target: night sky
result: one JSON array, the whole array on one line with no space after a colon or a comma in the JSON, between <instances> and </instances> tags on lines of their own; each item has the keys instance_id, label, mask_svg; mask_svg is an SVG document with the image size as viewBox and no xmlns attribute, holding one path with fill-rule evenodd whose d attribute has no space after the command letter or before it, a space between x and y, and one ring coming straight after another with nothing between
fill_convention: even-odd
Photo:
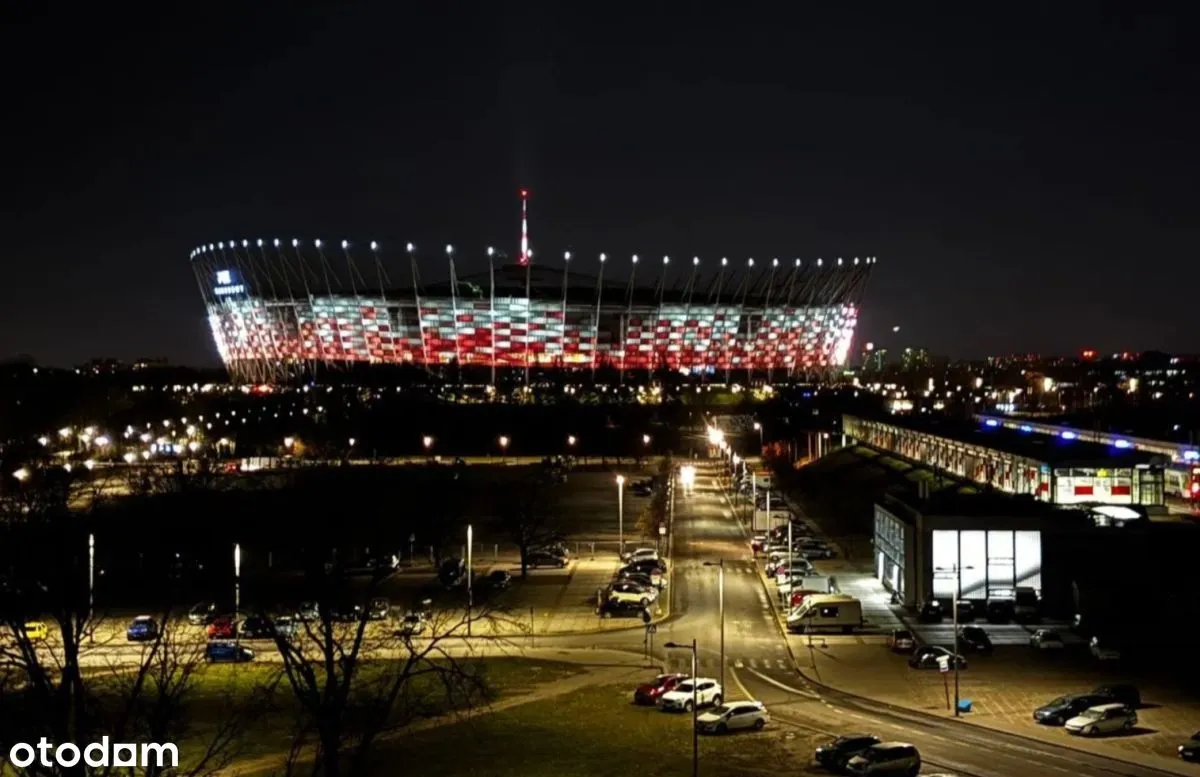
<instances>
[{"instance_id":1,"label":"night sky","mask_svg":"<svg viewBox=\"0 0 1200 777\"><path fill-rule=\"evenodd\" d=\"M93 357L163 356L185 365L217 363L187 253L200 242L274 236L459 246L469 269L483 268L482 247L493 243L515 253L519 236L518 187L531 188L531 236L538 260L557 262L566 248L586 262L603 250L621 267L632 253L702 259L880 257L867 292L859 342L919 346L956 357L1031 351L1070 353L1082 349L1200 351L1196 321L1200 112L1194 18L1093 3L1006 4L998 15L984 15L979 4L879 4L814 3L802 14L737 16L740 4L702 4L691 14L647 12L651 5L561 3L557 14L500 10L518 3L420 4L440 11L402 12L403 3L255 2L178 4L161 16L126 14L110 3L79 15L82 4L7 3L0 15L4 113L0 357L29 353L45 364L69 364Z\"/></svg>"}]
</instances>

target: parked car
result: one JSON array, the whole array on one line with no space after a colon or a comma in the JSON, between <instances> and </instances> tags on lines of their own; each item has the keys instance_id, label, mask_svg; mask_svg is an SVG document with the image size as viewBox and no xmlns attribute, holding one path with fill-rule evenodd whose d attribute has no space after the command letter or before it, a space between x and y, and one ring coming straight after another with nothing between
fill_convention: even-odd
<instances>
[{"instance_id":1,"label":"parked car","mask_svg":"<svg viewBox=\"0 0 1200 777\"><path fill-rule=\"evenodd\" d=\"M296 634L297 628L296 621L290 616L282 615L273 619L275 634L280 637L288 638L292 637Z\"/></svg>"},{"instance_id":2,"label":"parked car","mask_svg":"<svg viewBox=\"0 0 1200 777\"><path fill-rule=\"evenodd\" d=\"M918 618L921 622L928 623L934 623L941 622L944 616L944 609L941 602L935 599L930 599L921 603L918 613Z\"/></svg>"},{"instance_id":3,"label":"parked car","mask_svg":"<svg viewBox=\"0 0 1200 777\"><path fill-rule=\"evenodd\" d=\"M636 686L634 693L634 703L642 705L655 705L664 693L674 689L678 684L690 676L678 672L673 674L660 674L650 681Z\"/></svg>"},{"instance_id":4,"label":"parked car","mask_svg":"<svg viewBox=\"0 0 1200 777\"><path fill-rule=\"evenodd\" d=\"M525 562L528 567L533 568L543 567L566 568L568 561L565 557L552 554L546 551L532 551L526 554Z\"/></svg>"},{"instance_id":5,"label":"parked car","mask_svg":"<svg viewBox=\"0 0 1200 777\"><path fill-rule=\"evenodd\" d=\"M411 612L402 619L396 632L396 636L408 637L417 636L423 634L428 627L428 619L423 612Z\"/></svg>"},{"instance_id":6,"label":"parked car","mask_svg":"<svg viewBox=\"0 0 1200 777\"><path fill-rule=\"evenodd\" d=\"M1177 747L1177 753L1179 758L1186 761L1193 762L1200 761L1200 731L1196 731L1188 740L1186 740Z\"/></svg>"},{"instance_id":7,"label":"parked car","mask_svg":"<svg viewBox=\"0 0 1200 777\"><path fill-rule=\"evenodd\" d=\"M192 606L187 613L188 622L192 625L200 626L209 623L218 613L218 608L215 602L211 601L202 601Z\"/></svg>"},{"instance_id":8,"label":"parked car","mask_svg":"<svg viewBox=\"0 0 1200 777\"><path fill-rule=\"evenodd\" d=\"M1031 647L1044 650L1052 650L1063 649L1065 645L1061 636L1057 631L1046 629L1037 629L1031 636L1029 642Z\"/></svg>"},{"instance_id":9,"label":"parked car","mask_svg":"<svg viewBox=\"0 0 1200 777\"><path fill-rule=\"evenodd\" d=\"M952 661L951 666L957 665L959 669L967 669L967 659L960 654L956 656L945 647L933 645L924 645L915 649L908 661L910 667L918 669L935 669L939 668L941 657Z\"/></svg>"},{"instance_id":10,"label":"parked car","mask_svg":"<svg viewBox=\"0 0 1200 777\"><path fill-rule=\"evenodd\" d=\"M232 639L236 637L236 620L231 616L218 616L209 623L206 629L206 635L209 640Z\"/></svg>"},{"instance_id":11,"label":"parked car","mask_svg":"<svg viewBox=\"0 0 1200 777\"><path fill-rule=\"evenodd\" d=\"M1033 717L1035 722L1047 725L1063 725L1068 720L1075 717L1087 709L1100 705L1112 703L1116 701L1111 695L1094 693L1069 694L1059 697L1034 710Z\"/></svg>"},{"instance_id":12,"label":"parked car","mask_svg":"<svg viewBox=\"0 0 1200 777\"><path fill-rule=\"evenodd\" d=\"M645 559L659 559L659 554L656 548L644 547L622 554L621 559L627 564Z\"/></svg>"},{"instance_id":13,"label":"parked car","mask_svg":"<svg viewBox=\"0 0 1200 777\"><path fill-rule=\"evenodd\" d=\"M1130 730L1138 723L1137 713L1127 706L1119 703L1110 703L1089 708L1065 722L1064 727L1071 734L1089 736Z\"/></svg>"},{"instance_id":14,"label":"parked car","mask_svg":"<svg viewBox=\"0 0 1200 777\"><path fill-rule=\"evenodd\" d=\"M227 642L216 642L207 644L205 654L206 660L211 663L235 663L248 662L254 659L255 653L251 648Z\"/></svg>"},{"instance_id":15,"label":"parked car","mask_svg":"<svg viewBox=\"0 0 1200 777\"><path fill-rule=\"evenodd\" d=\"M301 602L295 610L294 617L298 620L303 622L320 620L320 609L318 603L309 601L310 602Z\"/></svg>"},{"instance_id":16,"label":"parked car","mask_svg":"<svg viewBox=\"0 0 1200 777\"><path fill-rule=\"evenodd\" d=\"M368 618L371 620L384 620L389 616L391 609L390 601L386 598L382 597L377 597L372 599L368 607Z\"/></svg>"},{"instance_id":17,"label":"parked car","mask_svg":"<svg viewBox=\"0 0 1200 777\"><path fill-rule=\"evenodd\" d=\"M750 545L753 553L761 553L763 550L770 541L770 535L761 532L756 534L751 538Z\"/></svg>"},{"instance_id":18,"label":"parked car","mask_svg":"<svg viewBox=\"0 0 1200 777\"><path fill-rule=\"evenodd\" d=\"M643 586L626 580L609 585L605 596L610 600L628 601L637 602L643 609L657 599L658 595L657 590L650 586Z\"/></svg>"},{"instance_id":19,"label":"parked car","mask_svg":"<svg viewBox=\"0 0 1200 777\"><path fill-rule=\"evenodd\" d=\"M1110 697L1115 701L1126 705L1133 709L1139 709L1142 703L1139 689L1135 686L1130 684L1108 684L1100 686L1093 690L1093 693Z\"/></svg>"},{"instance_id":20,"label":"parked car","mask_svg":"<svg viewBox=\"0 0 1200 777\"><path fill-rule=\"evenodd\" d=\"M873 745L854 756L847 763L847 772L856 775L882 775L889 774L915 776L920 773L921 761L919 752L914 745L896 742L886 742Z\"/></svg>"},{"instance_id":21,"label":"parked car","mask_svg":"<svg viewBox=\"0 0 1200 777\"><path fill-rule=\"evenodd\" d=\"M829 771L840 772L844 771L849 760L870 747L877 744L881 741L877 736L863 733L853 733L840 736L817 747L814 755L816 763Z\"/></svg>"},{"instance_id":22,"label":"parked car","mask_svg":"<svg viewBox=\"0 0 1200 777\"><path fill-rule=\"evenodd\" d=\"M462 559L456 558L450 558L444 560L439 567L438 574L438 580L445 588L454 588L462 584L465 580L467 572L465 563Z\"/></svg>"},{"instance_id":23,"label":"parked car","mask_svg":"<svg viewBox=\"0 0 1200 777\"><path fill-rule=\"evenodd\" d=\"M641 617L647 621L650 613L637 601L627 601L604 598L595 611L603 618L624 617Z\"/></svg>"},{"instance_id":24,"label":"parked car","mask_svg":"<svg viewBox=\"0 0 1200 777\"><path fill-rule=\"evenodd\" d=\"M993 645L988 634L981 626L965 626L959 628L959 643L966 650L977 653L988 655L993 652Z\"/></svg>"},{"instance_id":25,"label":"parked car","mask_svg":"<svg viewBox=\"0 0 1200 777\"><path fill-rule=\"evenodd\" d=\"M131 622L127 628L127 641L151 641L156 639L159 634L159 630L158 623L153 616L145 615L139 615Z\"/></svg>"},{"instance_id":26,"label":"parked car","mask_svg":"<svg viewBox=\"0 0 1200 777\"><path fill-rule=\"evenodd\" d=\"M915 649L916 645L916 641L914 636L910 630L906 629L893 629L890 633L887 639L888 648L894 652L906 653L911 655Z\"/></svg>"},{"instance_id":27,"label":"parked car","mask_svg":"<svg viewBox=\"0 0 1200 777\"><path fill-rule=\"evenodd\" d=\"M698 715L696 725L700 733L724 734L730 731L747 729L762 730L771 718L762 701L737 701L722 705Z\"/></svg>"},{"instance_id":28,"label":"parked car","mask_svg":"<svg viewBox=\"0 0 1200 777\"><path fill-rule=\"evenodd\" d=\"M659 588L655 578L648 574L640 572L631 572L622 571L618 573L617 580L631 582L647 588ZM662 581L661 575L658 575L657 581Z\"/></svg>"},{"instance_id":29,"label":"parked car","mask_svg":"<svg viewBox=\"0 0 1200 777\"><path fill-rule=\"evenodd\" d=\"M266 618L259 616L249 616L240 623L238 630L243 637L253 639L274 639L276 632L274 625Z\"/></svg>"},{"instance_id":30,"label":"parked car","mask_svg":"<svg viewBox=\"0 0 1200 777\"><path fill-rule=\"evenodd\" d=\"M488 588L495 590L504 590L509 588L512 581L512 574L506 570L494 570L484 578L484 585Z\"/></svg>"},{"instance_id":31,"label":"parked car","mask_svg":"<svg viewBox=\"0 0 1200 777\"><path fill-rule=\"evenodd\" d=\"M693 695L698 707L713 706L720 706L723 697L721 686L714 678L697 678L683 681L670 691L661 695L661 710L666 711L691 711L693 707Z\"/></svg>"}]
</instances>

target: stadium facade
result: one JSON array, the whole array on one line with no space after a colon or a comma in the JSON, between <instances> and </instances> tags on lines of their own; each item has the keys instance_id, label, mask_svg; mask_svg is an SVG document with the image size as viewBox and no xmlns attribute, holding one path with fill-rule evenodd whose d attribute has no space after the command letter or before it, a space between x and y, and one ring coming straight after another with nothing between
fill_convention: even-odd
<instances>
[{"instance_id":1,"label":"stadium facade","mask_svg":"<svg viewBox=\"0 0 1200 777\"><path fill-rule=\"evenodd\" d=\"M450 367L490 369L493 383L498 372L554 369L589 371L643 372L665 368L725 377L747 373L772 380L819 374L846 365L858 316L860 300L875 259L746 261L739 267L725 260L675 262L595 255L589 260L566 253L555 268L533 261L524 239L518 262L508 263L488 248L488 271L470 275L455 274L456 252L449 246L435 253L447 279L423 285L414 247L388 255L380 246L255 239L216 242L195 249L190 256L217 349L233 380L269 383L307 370L350 365L410 365L441 374ZM419 265L427 271L433 266L424 252Z\"/></svg>"}]
</instances>

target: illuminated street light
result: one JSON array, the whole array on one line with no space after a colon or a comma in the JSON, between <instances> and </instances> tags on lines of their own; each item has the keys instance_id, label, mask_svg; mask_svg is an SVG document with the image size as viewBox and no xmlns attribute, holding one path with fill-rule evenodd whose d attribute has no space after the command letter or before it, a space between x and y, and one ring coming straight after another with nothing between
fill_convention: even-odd
<instances>
[{"instance_id":1,"label":"illuminated street light","mask_svg":"<svg viewBox=\"0 0 1200 777\"><path fill-rule=\"evenodd\" d=\"M128 464L132 464L136 459L136 455L132 452L126 452L123 456L124 461Z\"/></svg>"},{"instance_id":2,"label":"illuminated street light","mask_svg":"<svg viewBox=\"0 0 1200 777\"><path fill-rule=\"evenodd\" d=\"M423 437L423 445L427 452L430 450L434 442L434 437L427 435Z\"/></svg>"},{"instance_id":3,"label":"illuminated street light","mask_svg":"<svg viewBox=\"0 0 1200 777\"><path fill-rule=\"evenodd\" d=\"M354 447L356 443L356 438L352 437L351 436L348 440L349 447Z\"/></svg>"},{"instance_id":4,"label":"illuminated street light","mask_svg":"<svg viewBox=\"0 0 1200 777\"><path fill-rule=\"evenodd\" d=\"M38 442L41 446L45 447L49 444L49 440L46 436L42 436L38 438Z\"/></svg>"},{"instance_id":5,"label":"illuminated street light","mask_svg":"<svg viewBox=\"0 0 1200 777\"><path fill-rule=\"evenodd\" d=\"M568 435L567 442L568 446L573 446L577 443L577 438L573 435Z\"/></svg>"},{"instance_id":6,"label":"illuminated street light","mask_svg":"<svg viewBox=\"0 0 1200 777\"><path fill-rule=\"evenodd\" d=\"M710 426L707 431L707 434L709 443L715 447L720 447L724 441L724 433L719 429Z\"/></svg>"},{"instance_id":7,"label":"illuminated street light","mask_svg":"<svg viewBox=\"0 0 1200 777\"><path fill-rule=\"evenodd\" d=\"M62 427L58 432L59 436L64 439L72 437L72 430L67 427Z\"/></svg>"},{"instance_id":8,"label":"illuminated street light","mask_svg":"<svg viewBox=\"0 0 1200 777\"><path fill-rule=\"evenodd\" d=\"M89 459L84 462L84 466L90 471L94 469L95 465L95 460Z\"/></svg>"},{"instance_id":9,"label":"illuminated street light","mask_svg":"<svg viewBox=\"0 0 1200 777\"><path fill-rule=\"evenodd\" d=\"M292 448L295 442L295 438L292 436L286 436L283 440L284 447L288 449Z\"/></svg>"},{"instance_id":10,"label":"illuminated street light","mask_svg":"<svg viewBox=\"0 0 1200 777\"><path fill-rule=\"evenodd\" d=\"M110 442L109 438L104 435L96 437L94 442L96 446L101 447L107 446Z\"/></svg>"},{"instance_id":11,"label":"illuminated street light","mask_svg":"<svg viewBox=\"0 0 1200 777\"><path fill-rule=\"evenodd\" d=\"M680 481L683 486L689 490L694 486L696 473L695 467L691 465L685 465L680 468Z\"/></svg>"},{"instance_id":12,"label":"illuminated street light","mask_svg":"<svg viewBox=\"0 0 1200 777\"><path fill-rule=\"evenodd\" d=\"M13 477L20 482L26 481L30 476L30 472L26 467L21 467L13 472Z\"/></svg>"},{"instance_id":13,"label":"illuminated street light","mask_svg":"<svg viewBox=\"0 0 1200 777\"><path fill-rule=\"evenodd\" d=\"M641 437L644 445L649 445L651 441L651 437L649 434L645 434Z\"/></svg>"},{"instance_id":14,"label":"illuminated street light","mask_svg":"<svg viewBox=\"0 0 1200 777\"><path fill-rule=\"evenodd\" d=\"M624 553L623 522L623 501L624 485L626 480L623 475L617 475L616 480L618 495L618 511L619 533L619 557L623 557Z\"/></svg>"},{"instance_id":15,"label":"illuminated street light","mask_svg":"<svg viewBox=\"0 0 1200 777\"><path fill-rule=\"evenodd\" d=\"M197 441L193 440L189 441L187 446L189 451L192 453L194 453L199 450L201 444Z\"/></svg>"}]
</instances>

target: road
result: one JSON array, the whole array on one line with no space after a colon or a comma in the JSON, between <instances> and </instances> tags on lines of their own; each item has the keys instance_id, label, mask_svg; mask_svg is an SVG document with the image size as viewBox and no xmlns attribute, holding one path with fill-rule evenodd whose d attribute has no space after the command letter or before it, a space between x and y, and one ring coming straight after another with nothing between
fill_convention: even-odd
<instances>
[{"instance_id":1,"label":"road","mask_svg":"<svg viewBox=\"0 0 1200 777\"><path fill-rule=\"evenodd\" d=\"M693 638L697 640L701 675L720 678L720 607L718 571L703 562L725 559L726 681L729 694L748 696L765 702L778 725L838 734L863 731L917 745L926 763L925 772L944 771L968 777L1024 777L1029 774L1054 772L1099 777L1159 777L1175 773L983 728L951 719L931 716L808 685L792 665L785 640L769 609L767 594L757 574L746 573L753 566L745 535L717 489L713 466L700 465L694 495L679 498L674 539L674 611L680 615L659 626L655 653L674 671L688 671L691 658L688 650L661 650L664 641L690 644ZM588 643L630 647L629 633L589 638Z\"/></svg>"}]
</instances>

